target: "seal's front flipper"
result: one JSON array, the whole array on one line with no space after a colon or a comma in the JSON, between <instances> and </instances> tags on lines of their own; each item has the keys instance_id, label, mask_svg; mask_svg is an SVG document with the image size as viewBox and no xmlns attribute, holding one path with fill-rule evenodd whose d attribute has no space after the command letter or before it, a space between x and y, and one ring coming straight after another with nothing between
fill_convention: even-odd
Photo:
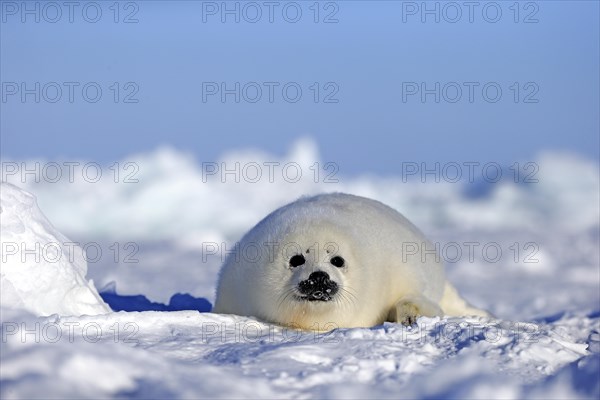
<instances>
[{"instance_id":1,"label":"seal's front flipper","mask_svg":"<svg viewBox=\"0 0 600 400\"><path fill-rule=\"evenodd\" d=\"M431 317L444 315L442 309L436 304L421 295L415 295L404 297L398 301L390 311L388 315L388 321L399 323L409 326L415 324L418 317L423 316Z\"/></svg>"}]
</instances>

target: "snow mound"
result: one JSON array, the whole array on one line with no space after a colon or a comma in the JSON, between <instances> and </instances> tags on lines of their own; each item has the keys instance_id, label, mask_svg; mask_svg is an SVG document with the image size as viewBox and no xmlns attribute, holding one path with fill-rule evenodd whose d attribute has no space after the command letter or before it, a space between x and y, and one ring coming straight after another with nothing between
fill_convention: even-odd
<instances>
[{"instance_id":1,"label":"snow mound","mask_svg":"<svg viewBox=\"0 0 600 400\"><path fill-rule=\"evenodd\" d=\"M82 249L55 229L38 207L35 196L18 188L12 184L1 182L0 187L0 235L1 249L0 280L1 302L3 307L23 309L40 316L54 314L67 315L100 314L110 312L109 308L100 297L92 281L86 281L87 266Z\"/></svg>"}]
</instances>

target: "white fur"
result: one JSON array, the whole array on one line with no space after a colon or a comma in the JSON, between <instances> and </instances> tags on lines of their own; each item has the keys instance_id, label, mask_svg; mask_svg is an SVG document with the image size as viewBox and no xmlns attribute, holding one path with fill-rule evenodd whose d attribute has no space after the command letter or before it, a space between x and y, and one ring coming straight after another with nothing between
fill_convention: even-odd
<instances>
[{"instance_id":1,"label":"white fur","mask_svg":"<svg viewBox=\"0 0 600 400\"><path fill-rule=\"evenodd\" d=\"M347 194L335 193L302 198L271 213L246 234L225 261L220 274L214 312L250 316L278 324L302 329L329 330L338 327L368 327L380 324L386 320L411 324L418 315L435 316L445 312L454 315L485 315L485 312L470 307L446 281L442 264L434 254L421 254L422 249L434 249L432 245L417 228L397 211L377 201ZM340 289L330 302L307 302L294 299L297 284L316 270L327 272ZM301 252L306 260L305 264L295 268L289 266L290 257ZM337 268L329 262L335 254L345 258L345 267ZM412 251L420 249L417 255L403 255L407 245Z\"/></svg>"}]
</instances>

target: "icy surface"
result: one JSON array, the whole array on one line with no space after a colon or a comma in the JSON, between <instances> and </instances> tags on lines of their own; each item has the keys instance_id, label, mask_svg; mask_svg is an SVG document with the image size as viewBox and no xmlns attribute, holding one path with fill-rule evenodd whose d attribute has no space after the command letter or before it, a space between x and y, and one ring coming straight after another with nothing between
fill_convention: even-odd
<instances>
[{"instance_id":1,"label":"icy surface","mask_svg":"<svg viewBox=\"0 0 600 400\"><path fill-rule=\"evenodd\" d=\"M62 181L57 183L22 181L18 175L8 177L10 182L35 194L44 213L59 230L87 249L102 248L102 257L88 254L88 274L116 308L142 311L76 316L86 312L6 308L17 299L2 297L1 398L484 398L597 399L600 395L600 341L599 178L597 163L566 154L542 154L535 160L537 182L515 181L509 168L498 183L482 182L480 177L472 182L422 181L418 175L405 182L401 173L387 177L349 177L336 173L337 183L323 181L328 173L312 142L298 142L287 155L277 156L255 151L232 151L216 163L295 162L302 166L303 178L295 184L279 177L254 183L207 175L200 161L169 148L119 161L137 163L136 183L116 182L107 168L103 179L93 184L76 175L73 183ZM241 235L269 211L303 194L342 191L378 199L402 212L441 247L449 278L469 301L494 313L494 319L422 318L411 328L389 323L369 329L339 329L327 334L298 332L240 317L198 313L214 300L216 277L223 257ZM2 240L18 241L38 223L60 241L65 240L39 214L21 225L5 222L5 194L20 190L2 187ZM85 287L85 259L70 265ZM61 307L90 307L80 298L65 299ZM49 269L31 266L42 282ZM318 161L321 174L316 182L312 167ZM33 204L31 197L22 195L23 208ZM32 293L34 297L51 296L53 291ZM503 253L496 258L493 251L499 247ZM43 240L37 236L28 236L28 240Z\"/></svg>"}]
</instances>

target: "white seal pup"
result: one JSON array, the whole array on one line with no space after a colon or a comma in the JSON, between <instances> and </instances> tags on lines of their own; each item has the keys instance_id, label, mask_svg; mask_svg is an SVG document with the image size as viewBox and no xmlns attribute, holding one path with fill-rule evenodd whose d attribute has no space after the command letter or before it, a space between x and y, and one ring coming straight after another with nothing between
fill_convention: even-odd
<instances>
[{"instance_id":1,"label":"white seal pup","mask_svg":"<svg viewBox=\"0 0 600 400\"><path fill-rule=\"evenodd\" d=\"M387 321L413 324L418 316L461 316L472 315L485 316L489 314L467 304L446 279L440 258L431 250L435 248L416 227L397 211L375 200L341 193L334 193L301 198L272 212L247 233L228 256L220 272L213 312L255 317L261 320L300 329L324 331L346 327L371 327Z\"/></svg>"}]
</instances>

